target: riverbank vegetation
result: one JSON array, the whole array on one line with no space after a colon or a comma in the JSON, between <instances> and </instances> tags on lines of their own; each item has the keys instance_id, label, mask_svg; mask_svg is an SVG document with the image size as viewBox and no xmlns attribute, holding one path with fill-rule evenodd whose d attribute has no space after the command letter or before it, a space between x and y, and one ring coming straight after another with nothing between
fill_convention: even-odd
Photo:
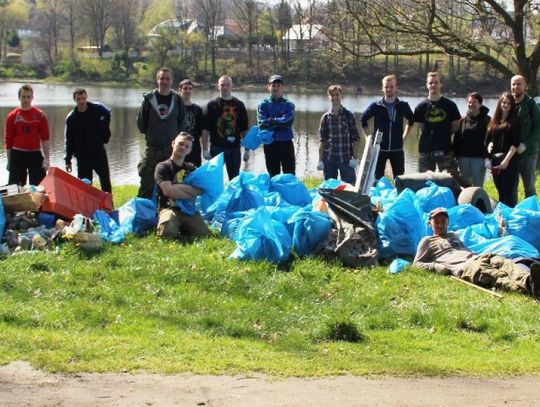
<instances>
[{"instance_id":1,"label":"riverbank vegetation","mask_svg":"<svg viewBox=\"0 0 540 407\"><path fill-rule=\"evenodd\" d=\"M85 252L70 243L65 244L56 252L24 253L0 260L0 364L23 359L44 370L69 372L88 371L146 371L163 373L230 374L262 373L278 376L321 376L345 374L432 375L470 375L497 376L538 373L540 366L540 320L537 301L518 293L504 293L501 300L449 278L410 268L397 275L388 274L385 267L366 269L343 268L339 262L318 258L294 259L282 266L261 262L240 262L227 259L234 248L233 242L217 236L197 241L167 242L148 236L141 238L131 236L120 246L107 245L99 252ZM136 187L114 187L115 205L120 205L135 194Z\"/></svg>"},{"instance_id":2,"label":"riverbank vegetation","mask_svg":"<svg viewBox=\"0 0 540 407\"><path fill-rule=\"evenodd\" d=\"M238 84L260 83L270 74L278 72L286 76L288 83L304 87L322 87L335 82L353 87L359 91L378 89L381 76L388 73L397 73L402 89L412 93L424 92L425 72L438 69L443 75L447 92L464 94L472 90L495 95L508 86L508 78L514 73L522 73L531 83L530 92L535 95L540 48L535 46L538 36L538 15L535 11L535 2L527 1L514 5L515 12L500 2L460 0L450 4L427 1L394 2L374 1L368 4L358 0L335 2L283 0L269 4L252 0L204 0L181 2L170 0L107 0L92 2L77 0L9 0L0 3L0 78L39 78L75 82L114 82L152 84L157 66L168 65L175 71L177 80L189 77L202 84L212 84L220 74L231 74Z\"/></svg>"}]
</instances>

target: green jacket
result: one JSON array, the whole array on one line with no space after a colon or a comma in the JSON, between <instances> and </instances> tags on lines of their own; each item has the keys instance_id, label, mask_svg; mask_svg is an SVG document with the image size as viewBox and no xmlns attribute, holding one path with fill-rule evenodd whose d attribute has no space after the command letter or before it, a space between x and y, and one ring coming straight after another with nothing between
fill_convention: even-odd
<instances>
[{"instance_id":1,"label":"green jacket","mask_svg":"<svg viewBox=\"0 0 540 407\"><path fill-rule=\"evenodd\" d=\"M538 154L540 142L540 109L536 102L529 96L525 94L525 97L518 107L518 115L522 126L521 137L521 141L527 147L521 156L525 157Z\"/></svg>"}]
</instances>

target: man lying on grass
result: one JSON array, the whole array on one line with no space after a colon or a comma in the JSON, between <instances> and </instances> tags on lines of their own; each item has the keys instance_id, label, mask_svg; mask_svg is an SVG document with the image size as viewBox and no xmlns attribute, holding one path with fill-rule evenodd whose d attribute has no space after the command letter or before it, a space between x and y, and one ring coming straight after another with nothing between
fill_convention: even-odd
<instances>
[{"instance_id":1,"label":"man lying on grass","mask_svg":"<svg viewBox=\"0 0 540 407\"><path fill-rule=\"evenodd\" d=\"M433 230L433 236L426 236L419 243L413 265L440 274L450 274L482 287L489 288L494 287L506 290L514 290L530 294L534 297L540 297L540 263L531 259L524 259L522 263L518 263L494 254L477 255L464 246L455 233L447 231L449 219L445 208L438 208L431 211L429 218L429 223Z\"/></svg>"},{"instance_id":2,"label":"man lying on grass","mask_svg":"<svg viewBox=\"0 0 540 407\"><path fill-rule=\"evenodd\" d=\"M196 165L184 161L185 157L191 152L194 138L188 133L182 132L172 141L172 154L170 158L158 164L155 170L155 181L158 187L158 198L159 216L157 228L157 236L165 238L176 238L182 235L186 236L201 237L209 236L211 233L198 211L191 215L183 213L176 205L176 199L194 200L202 191L191 186L181 183L185 176L196 169Z\"/></svg>"}]
</instances>

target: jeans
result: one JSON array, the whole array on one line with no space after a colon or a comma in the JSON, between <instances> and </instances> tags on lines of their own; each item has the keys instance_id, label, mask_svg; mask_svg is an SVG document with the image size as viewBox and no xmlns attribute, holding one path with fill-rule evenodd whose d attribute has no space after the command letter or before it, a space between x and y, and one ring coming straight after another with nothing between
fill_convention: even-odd
<instances>
[{"instance_id":1,"label":"jeans","mask_svg":"<svg viewBox=\"0 0 540 407\"><path fill-rule=\"evenodd\" d=\"M485 159L476 157L458 157L459 168L462 178L466 180L472 186L484 187L483 186L486 172Z\"/></svg>"},{"instance_id":2,"label":"jeans","mask_svg":"<svg viewBox=\"0 0 540 407\"><path fill-rule=\"evenodd\" d=\"M350 184L355 185L356 179L355 169L349 166L349 161L342 162L338 162L324 161L324 168L323 172L325 181L331 178L337 179L338 175L338 170L342 181L346 182Z\"/></svg>"},{"instance_id":3,"label":"jeans","mask_svg":"<svg viewBox=\"0 0 540 407\"><path fill-rule=\"evenodd\" d=\"M538 155L537 154L520 158L520 161L518 167L518 171L521 178L523 182L524 186L525 197L536 195L535 183L536 181L536 166Z\"/></svg>"}]
</instances>

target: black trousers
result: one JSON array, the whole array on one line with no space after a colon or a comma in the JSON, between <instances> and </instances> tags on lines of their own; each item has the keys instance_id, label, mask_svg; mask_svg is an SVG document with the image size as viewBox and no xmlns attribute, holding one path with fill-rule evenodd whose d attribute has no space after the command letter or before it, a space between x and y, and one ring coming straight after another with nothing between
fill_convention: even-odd
<instances>
[{"instance_id":1,"label":"black trousers","mask_svg":"<svg viewBox=\"0 0 540 407\"><path fill-rule=\"evenodd\" d=\"M493 180L499 194L499 201L510 207L514 207L517 203L518 199L519 167L519 157L515 156L510 161L510 162L505 170L501 170L498 174L493 174Z\"/></svg>"},{"instance_id":2,"label":"black trousers","mask_svg":"<svg viewBox=\"0 0 540 407\"><path fill-rule=\"evenodd\" d=\"M268 173L272 177L281 173L289 173L295 175L295 158L294 145L292 140L288 141L274 141L270 144L264 146L265 160Z\"/></svg>"},{"instance_id":3,"label":"black trousers","mask_svg":"<svg viewBox=\"0 0 540 407\"><path fill-rule=\"evenodd\" d=\"M392 171L392 176L394 179L399 175L404 174L404 150L398 151L379 151L378 159L375 172L375 176L377 180L384 176L384 173L387 160L390 160Z\"/></svg>"},{"instance_id":4,"label":"black trousers","mask_svg":"<svg viewBox=\"0 0 540 407\"><path fill-rule=\"evenodd\" d=\"M91 155L82 157L77 157L78 177L80 180L85 178L91 181L93 180L93 170L98 175L102 190L111 193L112 191L107 153L104 149L102 151L94 152Z\"/></svg>"},{"instance_id":5,"label":"black trousers","mask_svg":"<svg viewBox=\"0 0 540 407\"><path fill-rule=\"evenodd\" d=\"M46 173L43 167L43 156L41 151L23 151L12 148L10 152L10 163L8 183L11 184L16 184L21 186L26 185L27 179L29 179L29 184L37 186L43 179L45 177Z\"/></svg>"}]
</instances>

